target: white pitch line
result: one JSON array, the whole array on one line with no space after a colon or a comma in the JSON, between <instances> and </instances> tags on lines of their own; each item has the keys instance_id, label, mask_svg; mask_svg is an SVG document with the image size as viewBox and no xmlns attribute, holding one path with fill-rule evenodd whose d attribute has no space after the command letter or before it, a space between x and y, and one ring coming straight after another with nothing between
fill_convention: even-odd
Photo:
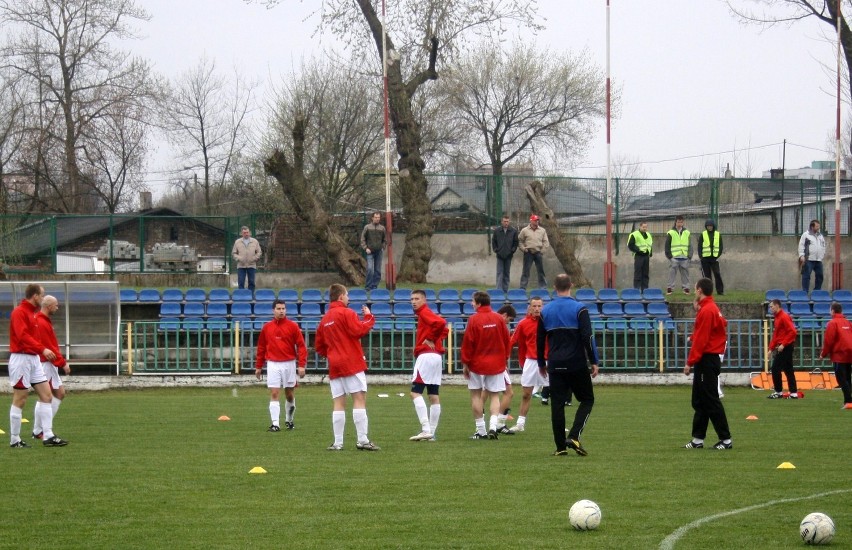
<instances>
[{"instance_id":1,"label":"white pitch line","mask_svg":"<svg viewBox=\"0 0 852 550\"><path fill-rule=\"evenodd\" d=\"M677 529L663 540L660 546L660 550L672 550L680 538L690 530L717 519L772 506L779 504L811 499L842 493L852 492L852 489L842 489L801 497L780 499L750 506L701 518Z\"/></svg>"}]
</instances>

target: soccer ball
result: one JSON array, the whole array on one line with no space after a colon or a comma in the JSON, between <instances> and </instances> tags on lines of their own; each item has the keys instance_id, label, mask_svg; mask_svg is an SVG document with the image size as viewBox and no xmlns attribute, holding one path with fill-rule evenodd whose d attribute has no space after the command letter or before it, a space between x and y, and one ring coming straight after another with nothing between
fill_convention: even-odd
<instances>
[{"instance_id":1,"label":"soccer ball","mask_svg":"<svg viewBox=\"0 0 852 550\"><path fill-rule=\"evenodd\" d=\"M576 530L594 530L599 526L601 519L601 511L598 505L594 502L590 500L580 500L573 504L568 513L569 522Z\"/></svg>"},{"instance_id":2,"label":"soccer ball","mask_svg":"<svg viewBox=\"0 0 852 550\"><path fill-rule=\"evenodd\" d=\"M835 527L832 519L825 514L818 512L807 514L800 524L800 532L802 540L807 544L812 545L819 545L828 544L833 538L835 534Z\"/></svg>"}]
</instances>

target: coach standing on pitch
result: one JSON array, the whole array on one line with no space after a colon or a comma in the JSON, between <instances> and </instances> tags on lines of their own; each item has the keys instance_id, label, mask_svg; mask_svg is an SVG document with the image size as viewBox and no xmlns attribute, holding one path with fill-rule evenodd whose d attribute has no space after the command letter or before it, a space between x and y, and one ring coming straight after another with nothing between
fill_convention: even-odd
<instances>
[{"instance_id":1,"label":"coach standing on pitch","mask_svg":"<svg viewBox=\"0 0 852 550\"><path fill-rule=\"evenodd\" d=\"M554 284L557 296L542 309L537 333L537 358L540 374L549 378L552 431L557 448L553 456L567 455L567 448L573 449L578 455L587 456L587 451L580 445L580 437L594 405L592 378L597 377L599 361L588 311L582 303L570 296L572 282L568 274L561 274L556 277ZM564 406L572 391L579 402L573 423L566 440ZM591 362L591 373L588 369Z\"/></svg>"},{"instance_id":2,"label":"coach standing on pitch","mask_svg":"<svg viewBox=\"0 0 852 550\"><path fill-rule=\"evenodd\" d=\"M683 447L689 449L699 449L704 447L704 440L709 422L711 422L720 439L712 448L719 450L732 449L732 442L725 411L719 396L718 382L721 366L721 355L726 351L727 333L727 322L719 310L712 297L713 285L711 279L703 278L696 283L695 291L699 309L696 316L691 348L684 371L687 376L694 367L694 376L692 390L692 406L694 410L692 430L692 440Z\"/></svg>"}]
</instances>

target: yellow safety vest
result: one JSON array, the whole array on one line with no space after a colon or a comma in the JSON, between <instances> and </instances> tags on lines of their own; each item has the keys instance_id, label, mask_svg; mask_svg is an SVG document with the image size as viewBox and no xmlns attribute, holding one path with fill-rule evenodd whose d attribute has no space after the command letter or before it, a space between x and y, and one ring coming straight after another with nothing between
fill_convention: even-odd
<instances>
[{"instance_id":1,"label":"yellow safety vest","mask_svg":"<svg viewBox=\"0 0 852 550\"><path fill-rule=\"evenodd\" d=\"M680 234L674 229L672 229L667 232L671 237L671 253L673 257L687 257L689 246L690 232L685 229Z\"/></svg>"},{"instance_id":2,"label":"yellow safety vest","mask_svg":"<svg viewBox=\"0 0 852 550\"><path fill-rule=\"evenodd\" d=\"M634 242L636 246L640 251L650 253L652 249L652 244L653 238L651 234L647 232L647 239L644 238L638 229L630 234L633 238ZM635 251L633 255L635 256Z\"/></svg>"},{"instance_id":3,"label":"yellow safety vest","mask_svg":"<svg viewBox=\"0 0 852 550\"><path fill-rule=\"evenodd\" d=\"M719 257L719 243L720 235L718 231L714 231L714 235L712 247L709 238L709 234L706 229L702 234L702 257Z\"/></svg>"}]
</instances>

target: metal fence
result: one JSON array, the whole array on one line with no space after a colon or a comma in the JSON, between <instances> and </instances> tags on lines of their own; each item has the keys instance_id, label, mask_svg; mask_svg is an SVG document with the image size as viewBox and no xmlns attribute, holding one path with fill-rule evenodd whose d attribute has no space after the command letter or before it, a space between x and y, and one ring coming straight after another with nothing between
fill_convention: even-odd
<instances>
[{"instance_id":1,"label":"metal fence","mask_svg":"<svg viewBox=\"0 0 852 550\"><path fill-rule=\"evenodd\" d=\"M244 330L237 324L229 323L213 330L200 327L180 330L164 329L159 321L137 321L124 325L120 372L127 374L195 374L199 373L250 374L254 372L257 326ZM602 370L607 373L648 372L677 373L685 366L690 344L689 337L694 323L690 320L667 320L647 328L607 330L605 322L593 322ZM771 334L769 320L729 320L729 345L722 366L723 372L747 372L768 370L769 365L766 350ZM407 374L412 370L414 330L374 330L362 342L370 373ZM819 359L822 340L822 329L801 329L796 346L796 368L810 370L827 367L827 363ZM457 373L461 371L460 352L463 330L454 327L449 337L445 373ZM307 372L313 374L327 373L326 362L313 351L315 332L306 330L304 336L309 350ZM520 374L521 369L514 350L509 373Z\"/></svg>"}]
</instances>

